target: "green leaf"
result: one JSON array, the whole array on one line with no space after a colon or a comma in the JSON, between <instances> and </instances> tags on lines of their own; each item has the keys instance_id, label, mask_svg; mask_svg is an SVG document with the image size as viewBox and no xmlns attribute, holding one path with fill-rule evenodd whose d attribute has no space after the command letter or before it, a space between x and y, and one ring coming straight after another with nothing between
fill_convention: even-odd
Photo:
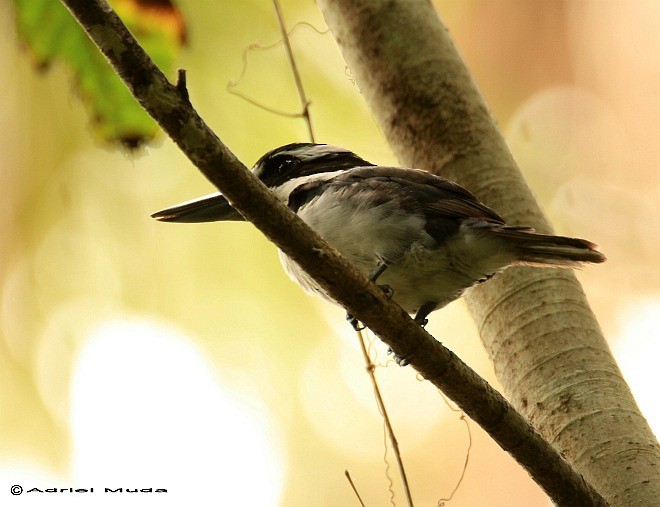
<instances>
[{"instance_id":1,"label":"green leaf","mask_svg":"<svg viewBox=\"0 0 660 507\"><path fill-rule=\"evenodd\" d=\"M105 141L120 142L130 148L135 148L152 139L158 131L157 125L138 104L99 51L90 41L76 21L58 0L14 0L18 33L34 55L38 67L45 70L54 62L63 62L71 73L80 96L87 106L94 132ZM167 0L113 0L112 4L127 26L165 74L171 76L174 72L175 60L181 47L185 42L185 29L181 13Z\"/></svg>"}]
</instances>

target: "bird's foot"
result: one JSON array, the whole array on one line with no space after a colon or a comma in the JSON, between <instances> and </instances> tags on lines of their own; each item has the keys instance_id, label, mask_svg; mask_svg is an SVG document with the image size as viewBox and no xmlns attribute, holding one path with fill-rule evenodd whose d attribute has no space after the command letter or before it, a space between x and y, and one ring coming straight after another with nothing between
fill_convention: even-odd
<instances>
[{"instance_id":1,"label":"bird's foot","mask_svg":"<svg viewBox=\"0 0 660 507\"><path fill-rule=\"evenodd\" d=\"M418 319L417 316L414 320L414 322L421 326L423 329L428 323L428 319L426 318Z\"/></svg>"},{"instance_id":2,"label":"bird's foot","mask_svg":"<svg viewBox=\"0 0 660 507\"><path fill-rule=\"evenodd\" d=\"M346 312L346 320L350 323L354 330L358 332L364 330L366 327L359 322L357 318L353 316L350 312ZM383 292L388 300L391 300L394 294L394 290L388 285L377 285Z\"/></svg>"},{"instance_id":3,"label":"bird's foot","mask_svg":"<svg viewBox=\"0 0 660 507\"><path fill-rule=\"evenodd\" d=\"M357 318L353 316L350 312L346 312L346 319L351 325L356 332L359 332L365 329L366 327L359 322Z\"/></svg>"},{"instance_id":4,"label":"bird's foot","mask_svg":"<svg viewBox=\"0 0 660 507\"><path fill-rule=\"evenodd\" d=\"M422 327L425 327L428 322L427 316L435 309L438 307L438 303L434 301L430 301L421 305L414 317L413 321Z\"/></svg>"},{"instance_id":5,"label":"bird's foot","mask_svg":"<svg viewBox=\"0 0 660 507\"><path fill-rule=\"evenodd\" d=\"M414 354L406 356L400 356L394 352L390 347L387 352L388 355L392 355L394 360L399 366L404 367L408 365L413 357L414 357Z\"/></svg>"},{"instance_id":6,"label":"bird's foot","mask_svg":"<svg viewBox=\"0 0 660 507\"><path fill-rule=\"evenodd\" d=\"M378 286L383 292L387 299L390 300L393 298L394 294L394 290L388 285L378 285Z\"/></svg>"}]
</instances>

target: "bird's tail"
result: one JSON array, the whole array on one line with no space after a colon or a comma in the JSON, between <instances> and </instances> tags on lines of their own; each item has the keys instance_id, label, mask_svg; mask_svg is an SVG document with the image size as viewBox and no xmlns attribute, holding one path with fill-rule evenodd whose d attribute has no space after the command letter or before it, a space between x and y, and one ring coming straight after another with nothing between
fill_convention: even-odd
<instances>
[{"instance_id":1,"label":"bird's tail","mask_svg":"<svg viewBox=\"0 0 660 507\"><path fill-rule=\"evenodd\" d=\"M513 248L513 252L516 258L513 265L523 265L568 268L580 267L584 263L600 263L606 260L606 256L597 250L597 245L587 240L560 236L537 234L532 229L519 227L503 227L494 231L501 239L505 239L508 245Z\"/></svg>"}]
</instances>

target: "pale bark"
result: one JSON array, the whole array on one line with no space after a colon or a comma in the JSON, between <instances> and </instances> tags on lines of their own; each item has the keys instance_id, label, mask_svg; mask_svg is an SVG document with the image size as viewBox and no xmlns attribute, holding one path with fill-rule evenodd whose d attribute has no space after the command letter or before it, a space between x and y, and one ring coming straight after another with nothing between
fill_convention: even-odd
<instances>
[{"instance_id":1,"label":"pale bark","mask_svg":"<svg viewBox=\"0 0 660 507\"><path fill-rule=\"evenodd\" d=\"M656 505L660 502L660 455L657 442L624 381L576 278L571 271L513 268L466 295L466 300L508 398L535 426L613 506ZM318 0L327 22L365 98L402 165L425 169L462 183L513 224L533 225L539 232L551 232L551 228L522 177L480 93L434 9L427 0Z\"/></svg>"}]
</instances>

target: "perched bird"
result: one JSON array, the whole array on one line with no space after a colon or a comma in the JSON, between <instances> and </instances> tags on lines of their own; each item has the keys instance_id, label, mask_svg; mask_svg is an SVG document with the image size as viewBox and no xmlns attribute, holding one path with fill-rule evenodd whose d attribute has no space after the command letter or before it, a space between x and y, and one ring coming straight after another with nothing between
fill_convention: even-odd
<instances>
[{"instance_id":1,"label":"perched bird","mask_svg":"<svg viewBox=\"0 0 660 507\"><path fill-rule=\"evenodd\" d=\"M577 267L584 263L601 263L606 257L596 250L596 245L586 240L559 236L536 234L531 227L507 225L497 213L478 201L474 195L456 183L421 170L374 165L345 149L325 144L295 143L277 148L267 153L256 162L253 172L275 195L373 281L379 283L384 290L421 325L425 325L429 313L460 297L467 288L483 282L508 267L519 265L564 268ZM216 193L154 213L151 217L168 222L240 221L244 219L221 194ZM280 258L288 275L306 291L332 300L296 263L280 251Z\"/></svg>"}]
</instances>

